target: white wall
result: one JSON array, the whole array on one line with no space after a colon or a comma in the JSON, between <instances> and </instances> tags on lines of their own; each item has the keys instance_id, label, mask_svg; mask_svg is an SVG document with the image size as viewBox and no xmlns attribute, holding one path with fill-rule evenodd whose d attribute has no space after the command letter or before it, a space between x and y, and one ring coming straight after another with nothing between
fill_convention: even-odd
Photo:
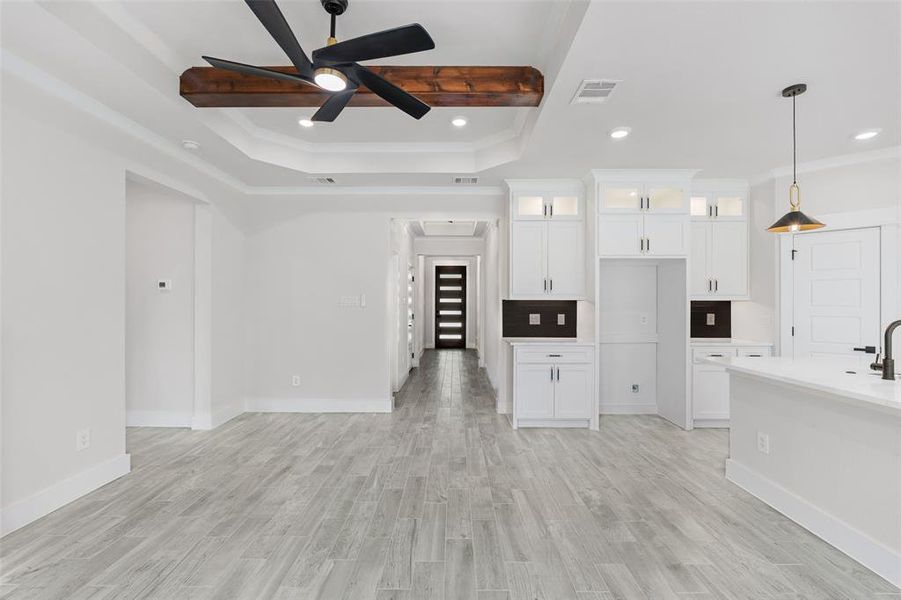
<instances>
[{"instance_id":1,"label":"white wall","mask_svg":"<svg viewBox=\"0 0 901 600\"><path fill-rule=\"evenodd\" d=\"M2 276L2 459L0 497L2 532L9 532L128 472L130 464L125 445L126 213L126 180L132 173L217 202L210 210L213 235L208 248L213 260L213 287L222 296L213 303L209 342L213 375L238 374L236 381L212 381L212 388L228 386L227 394L243 398L243 329L239 310L243 285L227 285L242 279L241 260L231 260L242 255L241 210L235 195L204 173L191 158L139 132L113 128L102 107L62 101L59 88L41 86L3 71L2 132ZM77 430L90 429L90 447L75 451Z\"/></svg>"},{"instance_id":2,"label":"white wall","mask_svg":"<svg viewBox=\"0 0 901 600\"><path fill-rule=\"evenodd\" d=\"M93 147L19 111L5 99L2 108L2 228L3 318L2 397L2 529L6 532L54 509L91 488L128 471L130 465L125 450L125 176L116 156ZM90 448L75 450L76 430L90 429ZM65 488L51 489L70 478L77 478Z\"/></svg>"},{"instance_id":3,"label":"white wall","mask_svg":"<svg viewBox=\"0 0 901 600\"><path fill-rule=\"evenodd\" d=\"M194 205L191 200L129 180L126 185L126 306L125 354L126 362L126 418L128 426L162 426L189 427L192 422L194 403ZM169 280L172 284L171 290L159 290L158 280Z\"/></svg>"},{"instance_id":4,"label":"white wall","mask_svg":"<svg viewBox=\"0 0 901 600\"><path fill-rule=\"evenodd\" d=\"M392 390L396 392L404 385L413 361L408 347L408 317L407 313L408 285L408 274L410 266L414 266L415 258L413 254L413 240L407 222L394 220L391 224L391 262L388 280L389 324L391 328L389 336L389 352Z\"/></svg>"},{"instance_id":5,"label":"white wall","mask_svg":"<svg viewBox=\"0 0 901 600\"><path fill-rule=\"evenodd\" d=\"M391 402L388 289L391 255L391 219L408 220L435 218L459 218L496 219L502 210L503 198L478 196L444 197L325 196L292 198L257 198L255 202L247 244L248 302L247 334L249 357L247 364L247 406L249 410L389 410ZM342 297L357 298L366 295L366 307L338 305ZM301 386L290 385L293 374L301 376Z\"/></svg>"}]
</instances>

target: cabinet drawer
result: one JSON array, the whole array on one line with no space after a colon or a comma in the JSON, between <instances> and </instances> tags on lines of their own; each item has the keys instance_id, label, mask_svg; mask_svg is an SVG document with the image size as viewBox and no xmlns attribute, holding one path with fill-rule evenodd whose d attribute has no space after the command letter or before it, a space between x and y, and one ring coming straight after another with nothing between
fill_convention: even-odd
<instances>
[{"instance_id":1,"label":"cabinet drawer","mask_svg":"<svg viewBox=\"0 0 901 600\"><path fill-rule=\"evenodd\" d=\"M591 363L593 359L593 347L551 346L541 346L539 347L523 347L517 349L516 358L516 362L521 363Z\"/></svg>"},{"instance_id":2,"label":"cabinet drawer","mask_svg":"<svg viewBox=\"0 0 901 600\"><path fill-rule=\"evenodd\" d=\"M735 348L729 347L710 347L706 348L694 348L692 351L693 363L702 363L707 357L731 357L736 356Z\"/></svg>"},{"instance_id":3,"label":"cabinet drawer","mask_svg":"<svg viewBox=\"0 0 901 600\"><path fill-rule=\"evenodd\" d=\"M737 349L737 356L742 357L771 357L771 347L743 347Z\"/></svg>"}]
</instances>

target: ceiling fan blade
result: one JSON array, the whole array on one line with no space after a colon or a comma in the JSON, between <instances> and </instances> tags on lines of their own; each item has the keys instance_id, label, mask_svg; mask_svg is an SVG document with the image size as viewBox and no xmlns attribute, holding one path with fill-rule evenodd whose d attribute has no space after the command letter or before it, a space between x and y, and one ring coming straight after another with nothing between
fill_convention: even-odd
<instances>
[{"instance_id":1,"label":"ceiling fan blade","mask_svg":"<svg viewBox=\"0 0 901 600\"><path fill-rule=\"evenodd\" d=\"M315 122L332 122L341 113L357 90L357 86L353 85L342 91L332 94L329 98L317 111L310 119Z\"/></svg>"},{"instance_id":2,"label":"ceiling fan blade","mask_svg":"<svg viewBox=\"0 0 901 600\"><path fill-rule=\"evenodd\" d=\"M313 71L311 62L300 45L282 13L274 0L245 0L248 5L269 33L283 50L302 76L312 77Z\"/></svg>"},{"instance_id":3,"label":"ceiling fan blade","mask_svg":"<svg viewBox=\"0 0 901 600\"><path fill-rule=\"evenodd\" d=\"M304 83L318 87L311 78L264 68L207 56L201 57L214 67L234 71L244 74L275 79L296 83Z\"/></svg>"},{"instance_id":4,"label":"ceiling fan blade","mask_svg":"<svg viewBox=\"0 0 901 600\"><path fill-rule=\"evenodd\" d=\"M434 42L425 29L419 24L408 25L366 35L344 41L318 49L313 52L314 59L317 63L321 61L334 62L356 62L430 50L435 47Z\"/></svg>"},{"instance_id":5,"label":"ceiling fan blade","mask_svg":"<svg viewBox=\"0 0 901 600\"><path fill-rule=\"evenodd\" d=\"M427 104L368 69L360 65L354 65L354 72L355 79L364 85L377 95L416 119L423 117L431 109Z\"/></svg>"}]
</instances>

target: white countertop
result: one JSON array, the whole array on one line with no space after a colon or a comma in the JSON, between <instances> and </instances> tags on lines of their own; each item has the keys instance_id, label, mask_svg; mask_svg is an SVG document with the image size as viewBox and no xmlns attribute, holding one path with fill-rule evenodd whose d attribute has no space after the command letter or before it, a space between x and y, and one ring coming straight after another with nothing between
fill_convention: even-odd
<instances>
[{"instance_id":1,"label":"white countertop","mask_svg":"<svg viewBox=\"0 0 901 600\"><path fill-rule=\"evenodd\" d=\"M797 386L838 396L858 405L888 409L894 413L901 415L901 381L888 381L881 379L881 374L867 368L851 367L855 374L846 373L844 368L810 359L797 360L787 357L727 357L725 358L708 358L707 362L723 365L728 371Z\"/></svg>"},{"instance_id":2,"label":"white countertop","mask_svg":"<svg viewBox=\"0 0 901 600\"><path fill-rule=\"evenodd\" d=\"M748 340L733 338L691 338L690 342L692 346L723 346L744 347L748 346L759 347L772 347L774 343Z\"/></svg>"},{"instance_id":3,"label":"white countertop","mask_svg":"<svg viewBox=\"0 0 901 600\"><path fill-rule=\"evenodd\" d=\"M595 345L592 339L583 337L569 338L535 337L504 337L503 340L511 345L543 345L556 344L579 345Z\"/></svg>"}]
</instances>

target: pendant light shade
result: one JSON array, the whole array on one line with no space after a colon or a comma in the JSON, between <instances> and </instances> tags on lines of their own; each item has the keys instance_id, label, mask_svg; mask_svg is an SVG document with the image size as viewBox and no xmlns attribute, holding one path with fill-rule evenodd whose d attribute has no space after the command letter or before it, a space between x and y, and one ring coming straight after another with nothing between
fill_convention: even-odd
<instances>
[{"instance_id":1,"label":"pendant light shade","mask_svg":"<svg viewBox=\"0 0 901 600\"><path fill-rule=\"evenodd\" d=\"M796 121L795 98L807 90L806 84L796 84L785 88L782 92L783 97L792 97L793 166L793 182L789 189L790 211L783 216L766 230L776 233L806 231L822 228L824 224L804 214L800 209L800 189L797 182L796 169Z\"/></svg>"}]
</instances>

